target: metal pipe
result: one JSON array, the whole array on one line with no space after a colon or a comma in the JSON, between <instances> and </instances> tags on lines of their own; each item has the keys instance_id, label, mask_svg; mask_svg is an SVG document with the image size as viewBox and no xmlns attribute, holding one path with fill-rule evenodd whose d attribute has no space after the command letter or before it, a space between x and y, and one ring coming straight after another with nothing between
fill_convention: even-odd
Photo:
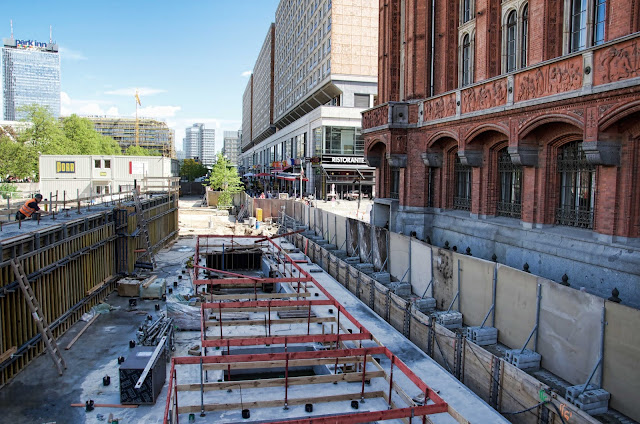
<instances>
[{"instance_id":1,"label":"metal pipe","mask_svg":"<svg viewBox=\"0 0 640 424\"><path fill-rule=\"evenodd\" d=\"M537 352L538 348L538 333L540 317L541 297L541 284L537 284L537 295L536 316L535 336L534 341L534 351Z\"/></svg>"},{"instance_id":2,"label":"metal pipe","mask_svg":"<svg viewBox=\"0 0 640 424\"><path fill-rule=\"evenodd\" d=\"M601 321L602 326L601 335L600 358L601 361L604 361L605 338L605 329L607 324L606 321L606 308L603 303L602 314L602 323ZM599 376L599 387L602 388L603 382L603 370L604 366L601 364Z\"/></svg>"},{"instance_id":3,"label":"metal pipe","mask_svg":"<svg viewBox=\"0 0 640 424\"><path fill-rule=\"evenodd\" d=\"M458 266L458 305L458 312L461 312L461 299L460 301L461 295L460 296L461 290L461 272L460 261L459 258L457 262Z\"/></svg>"},{"instance_id":4,"label":"metal pipe","mask_svg":"<svg viewBox=\"0 0 640 424\"><path fill-rule=\"evenodd\" d=\"M494 267L494 274L492 292L492 305L493 309L492 320L492 327L496 328L495 327L495 309L497 293L497 272L498 264L496 263Z\"/></svg>"},{"instance_id":5,"label":"metal pipe","mask_svg":"<svg viewBox=\"0 0 640 424\"><path fill-rule=\"evenodd\" d=\"M457 298L458 300L459 295L459 291L458 291L455 296L448 308L447 311L447 313L450 312L451 309L456 300Z\"/></svg>"},{"instance_id":6,"label":"metal pipe","mask_svg":"<svg viewBox=\"0 0 640 424\"><path fill-rule=\"evenodd\" d=\"M586 390L590 383L596 371L601 364L603 359L604 358L600 357L597 362L588 379L586 383L583 385L581 390L578 396L580 396Z\"/></svg>"},{"instance_id":7,"label":"metal pipe","mask_svg":"<svg viewBox=\"0 0 640 424\"><path fill-rule=\"evenodd\" d=\"M494 310L495 304L492 304L482 322L480 326L480 328L483 328L488 318L490 313Z\"/></svg>"}]
</instances>

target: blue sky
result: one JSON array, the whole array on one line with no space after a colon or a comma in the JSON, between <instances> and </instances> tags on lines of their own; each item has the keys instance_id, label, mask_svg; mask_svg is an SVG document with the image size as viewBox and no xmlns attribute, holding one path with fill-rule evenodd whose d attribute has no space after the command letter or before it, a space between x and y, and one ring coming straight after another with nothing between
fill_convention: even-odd
<instances>
[{"instance_id":1,"label":"blue sky","mask_svg":"<svg viewBox=\"0 0 640 424\"><path fill-rule=\"evenodd\" d=\"M237 130L241 127L242 95L248 81L247 71L251 71L275 13L279 0L200 0L169 1L161 0L56 1L52 2L33 0L26 3L14 1L3 4L0 23L0 37L10 37L10 20L13 20L14 38L49 41L49 26L53 25L53 40L59 44L61 59L62 114L135 116L134 90L139 87L142 105L139 115L164 119L176 132L176 149L181 148L185 128L197 122L204 122L207 128L216 128L216 149L222 148L222 131Z\"/></svg>"}]
</instances>

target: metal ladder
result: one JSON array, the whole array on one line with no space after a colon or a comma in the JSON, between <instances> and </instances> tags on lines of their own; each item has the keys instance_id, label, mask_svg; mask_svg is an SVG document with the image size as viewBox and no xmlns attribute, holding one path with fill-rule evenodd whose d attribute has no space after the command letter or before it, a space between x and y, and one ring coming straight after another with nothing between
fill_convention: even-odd
<instances>
[{"instance_id":1,"label":"metal ladder","mask_svg":"<svg viewBox=\"0 0 640 424\"><path fill-rule=\"evenodd\" d=\"M153 253L148 230L147 221L144 215L140 198L136 189L134 188L132 192L135 204L137 219L138 234L142 235L146 250L142 255L138 257L135 263L135 267L141 268L154 269L157 267L156 261ZM144 258L149 256L150 263L139 262L139 260Z\"/></svg>"},{"instance_id":2,"label":"metal ladder","mask_svg":"<svg viewBox=\"0 0 640 424\"><path fill-rule=\"evenodd\" d=\"M236 217L236 221L239 222L240 222L246 218L247 216L248 218L248 210L246 206L246 205L243 204L240 209Z\"/></svg>"},{"instance_id":3,"label":"metal ladder","mask_svg":"<svg viewBox=\"0 0 640 424\"><path fill-rule=\"evenodd\" d=\"M21 288L33 317L44 342L46 348L57 368L60 376L63 374L63 370L67 368L65 360L62 356L56 341L42 312L42 310L34 294L33 290L21 265L12 258L10 262L16 278Z\"/></svg>"}]
</instances>

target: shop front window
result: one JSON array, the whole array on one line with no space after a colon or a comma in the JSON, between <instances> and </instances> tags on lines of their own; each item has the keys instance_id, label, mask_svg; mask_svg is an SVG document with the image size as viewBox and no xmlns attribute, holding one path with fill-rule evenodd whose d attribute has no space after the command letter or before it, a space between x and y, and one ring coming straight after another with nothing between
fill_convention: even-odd
<instances>
[{"instance_id":1,"label":"shop front window","mask_svg":"<svg viewBox=\"0 0 640 424\"><path fill-rule=\"evenodd\" d=\"M362 136L360 128L348 127L342 127L326 126L324 133L325 137L324 142L324 154L342 154L349 155L364 154L364 139Z\"/></svg>"}]
</instances>

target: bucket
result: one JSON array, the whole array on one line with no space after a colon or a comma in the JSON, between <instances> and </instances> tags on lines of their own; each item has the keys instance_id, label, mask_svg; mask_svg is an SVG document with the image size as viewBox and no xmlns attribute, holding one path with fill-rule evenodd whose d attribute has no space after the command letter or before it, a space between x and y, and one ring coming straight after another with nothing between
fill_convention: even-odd
<instances>
[{"instance_id":1,"label":"bucket","mask_svg":"<svg viewBox=\"0 0 640 424\"><path fill-rule=\"evenodd\" d=\"M251 227L255 226L255 225L257 221L255 217L250 217L249 220L249 224Z\"/></svg>"}]
</instances>

